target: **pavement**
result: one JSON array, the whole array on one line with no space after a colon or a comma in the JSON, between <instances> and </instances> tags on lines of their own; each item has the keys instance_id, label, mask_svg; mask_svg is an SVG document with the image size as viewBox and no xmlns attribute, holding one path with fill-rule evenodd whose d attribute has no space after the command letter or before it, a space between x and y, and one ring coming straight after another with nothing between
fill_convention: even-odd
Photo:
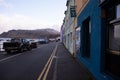
<instances>
[{"instance_id":1,"label":"pavement","mask_svg":"<svg viewBox=\"0 0 120 80\"><path fill-rule=\"evenodd\" d=\"M56 55L54 56L54 60L52 64L53 64L51 67L49 74L49 77L48 75L47 80L95 80L95 79L85 66L79 61L75 58L72 57L72 56L68 51L63 44L59 42L58 45L57 52L56 50Z\"/></svg>"}]
</instances>

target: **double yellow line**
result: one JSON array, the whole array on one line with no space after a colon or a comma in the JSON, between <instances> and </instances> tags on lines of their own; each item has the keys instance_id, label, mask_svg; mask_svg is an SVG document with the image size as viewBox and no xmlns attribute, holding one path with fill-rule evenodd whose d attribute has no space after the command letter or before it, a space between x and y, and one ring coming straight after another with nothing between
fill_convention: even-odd
<instances>
[{"instance_id":1,"label":"double yellow line","mask_svg":"<svg viewBox=\"0 0 120 80\"><path fill-rule=\"evenodd\" d=\"M58 44L57 44L52 53L50 57L45 66L37 80L46 80L47 76L51 66L54 56L57 50Z\"/></svg>"}]
</instances>

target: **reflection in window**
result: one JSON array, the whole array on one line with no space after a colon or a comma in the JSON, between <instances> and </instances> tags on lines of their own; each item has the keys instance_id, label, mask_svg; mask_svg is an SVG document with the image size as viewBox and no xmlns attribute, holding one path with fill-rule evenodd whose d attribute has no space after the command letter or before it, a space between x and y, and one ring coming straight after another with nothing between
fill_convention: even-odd
<instances>
[{"instance_id":1,"label":"reflection in window","mask_svg":"<svg viewBox=\"0 0 120 80\"><path fill-rule=\"evenodd\" d=\"M120 18L120 3L117 7L117 18Z\"/></svg>"},{"instance_id":2,"label":"reflection in window","mask_svg":"<svg viewBox=\"0 0 120 80\"><path fill-rule=\"evenodd\" d=\"M114 38L120 38L120 25L115 25L114 30Z\"/></svg>"},{"instance_id":3,"label":"reflection in window","mask_svg":"<svg viewBox=\"0 0 120 80\"><path fill-rule=\"evenodd\" d=\"M109 42L109 48L112 50L119 51L120 49L120 24L118 25L116 25L112 27L109 29L110 32L109 39L110 37Z\"/></svg>"}]
</instances>

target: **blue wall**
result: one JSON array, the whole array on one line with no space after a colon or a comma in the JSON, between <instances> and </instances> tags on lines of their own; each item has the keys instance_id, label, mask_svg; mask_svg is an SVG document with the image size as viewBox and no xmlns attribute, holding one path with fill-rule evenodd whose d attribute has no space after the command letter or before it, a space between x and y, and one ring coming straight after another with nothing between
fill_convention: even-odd
<instances>
[{"instance_id":1,"label":"blue wall","mask_svg":"<svg viewBox=\"0 0 120 80\"><path fill-rule=\"evenodd\" d=\"M103 37L106 37L101 35L106 35L101 32L106 31L100 26L102 26L101 22L102 24L101 14L101 10L99 6L99 0L89 0L88 4L86 6L83 10L78 17L78 26L80 26L81 27L84 20L85 20L89 17L90 17L91 27L90 43L90 57L91 58L87 59L84 57L82 57L82 54L84 54L84 51L81 49L86 46L82 45L81 46L80 53L77 54L77 58L85 65L96 78L98 80L110 80L110 78L108 76L103 74L105 72L103 71L102 73L102 68L105 68L101 66L104 66L104 64L102 64L104 61L104 57L102 55L105 49L104 44L105 44L104 42L105 38ZM81 39L81 43L83 43L82 40L83 42L82 38L81 36ZM82 36L86 36L84 34L80 35ZM103 43L102 41L103 39Z\"/></svg>"}]
</instances>

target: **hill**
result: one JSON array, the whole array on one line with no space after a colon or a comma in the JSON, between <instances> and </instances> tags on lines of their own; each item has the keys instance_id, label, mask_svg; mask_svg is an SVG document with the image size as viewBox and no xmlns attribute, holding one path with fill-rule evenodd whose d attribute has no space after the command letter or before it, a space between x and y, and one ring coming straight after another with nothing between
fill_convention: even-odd
<instances>
[{"instance_id":1,"label":"hill","mask_svg":"<svg viewBox=\"0 0 120 80\"><path fill-rule=\"evenodd\" d=\"M25 38L55 38L61 35L60 34L58 31L57 31L53 29L38 29L36 30L11 30L7 32L2 32L4 33L0 34L0 37L5 38L12 38L16 37Z\"/></svg>"}]
</instances>

